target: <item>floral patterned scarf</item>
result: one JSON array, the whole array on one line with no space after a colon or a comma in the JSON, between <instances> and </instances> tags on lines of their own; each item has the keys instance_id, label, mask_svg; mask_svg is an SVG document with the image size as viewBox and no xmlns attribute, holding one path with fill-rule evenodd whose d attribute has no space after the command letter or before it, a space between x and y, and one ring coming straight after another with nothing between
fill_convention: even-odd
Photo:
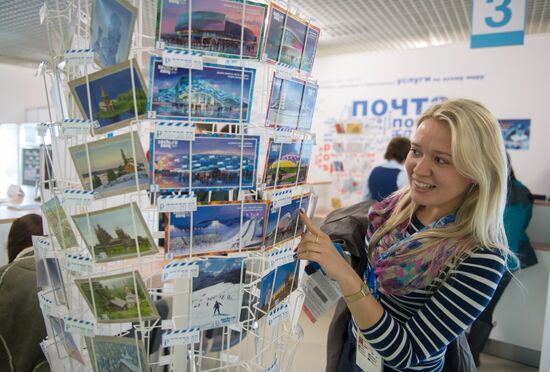
<instances>
[{"instance_id":1,"label":"floral patterned scarf","mask_svg":"<svg viewBox=\"0 0 550 372\"><path fill-rule=\"evenodd\" d=\"M414 239L416 234L411 235L406 231L410 221L406 220L395 229L382 237L372 253L370 265L370 269L374 268L374 272L376 276L377 290L388 295L405 295L415 290L427 287L441 274L440 270L446 266L451 255L456 252L457 245L462 242L462 239L450 238L445 240L437 246L425 251L421 251L417 254L409 254L414 250L422 246L422 242ZM385 199L380 202L373 204L368 214L369 226L366 238L367 244L376 230L389 218L401 196L397 195ZM444 227L455 220L455 214L450 214L439 219L419 230L435 229Z\"/></svg>"}]
</instances>

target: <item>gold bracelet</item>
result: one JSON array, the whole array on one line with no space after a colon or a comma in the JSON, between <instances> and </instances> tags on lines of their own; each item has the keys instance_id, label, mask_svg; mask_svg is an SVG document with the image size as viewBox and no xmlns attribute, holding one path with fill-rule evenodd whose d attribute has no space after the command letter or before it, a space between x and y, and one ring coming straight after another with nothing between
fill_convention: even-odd
<instances>
[{"instance_id":1,"label":"gold bracelet","mask_svg":"<svg viewBox=\"0 0 550 372\"><path fill-rule=\"evenodd\" d=\"M365 297L369 296L371 292L369 287L368 287L366 283L363 283L361 289L357 292L343 297L346 303L349 304L356 302Z\"/></svg>"}]
</instances>

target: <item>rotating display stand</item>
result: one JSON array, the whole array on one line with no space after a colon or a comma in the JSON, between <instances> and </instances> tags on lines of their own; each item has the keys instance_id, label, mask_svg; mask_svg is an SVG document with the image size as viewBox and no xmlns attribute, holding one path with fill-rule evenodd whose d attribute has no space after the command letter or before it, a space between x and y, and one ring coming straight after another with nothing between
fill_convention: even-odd
<instances>
[{"instance_id":1,"label":"rotating display stand","mask_svg":"<svg viewBox=\"0 0 550 372\"><path fill-rule=\"evenodd\" d=\"M288 10L293 7L253 1L158 1L156 34L151 34L146 25L153 23L148 3L138 0L68 1L66 8L41 8L41 21L46 24L52 57L39 66L48 99L50 121L36 127L44 147L51 137L51 152L45 152L51 174L40 182L47 236L34 238L40 302L49 336L41 345L53 371L130 371L292 370L296 347L303 335L298 322L304 295L300 287L301 269L293 254L304 228L297 215L300 207L312 216L317 198L307 185L307 172L315 137L310 131L318 85L309 77L320 29Z\"/></svg>"}]
</instances>

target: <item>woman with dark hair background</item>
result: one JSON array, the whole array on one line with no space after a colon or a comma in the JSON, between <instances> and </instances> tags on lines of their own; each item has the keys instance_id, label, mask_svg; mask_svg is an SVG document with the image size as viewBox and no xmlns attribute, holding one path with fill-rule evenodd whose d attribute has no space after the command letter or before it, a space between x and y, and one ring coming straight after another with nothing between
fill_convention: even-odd
<instances>
[{"instance_id":1,"label":"woman with dark hair background","mask_svg":"<svg viewBox=\"0 0 550 372\"><path fill-rule=\"evenodd\" d=\"M411 146L411 141L405 137L394 137L387 146L384 156L386 162L372 169L367 182L367 191L365 196L365 200L371 199L380 201L408 184L407 175L403 165L406 159Z\"/></svg>"},{"instance_id":2,"label":"woman with dark hair background","mask_svg":"<svg viewBox=\"0 0 550 372\"><path fill-rule=\"evenodd\" d=\"M45 326L37 295L38 291L36 275L36 267L32 242L32 235L43 235L42 218L36 214L30 214L15 220L10 228L7 247L9 263L0 268L0 317L0 364L2 371L14 371L18 372L37 371L43 372L51 370L48 364L39 344L47 335Z\"/></svg>"}]
</instances>

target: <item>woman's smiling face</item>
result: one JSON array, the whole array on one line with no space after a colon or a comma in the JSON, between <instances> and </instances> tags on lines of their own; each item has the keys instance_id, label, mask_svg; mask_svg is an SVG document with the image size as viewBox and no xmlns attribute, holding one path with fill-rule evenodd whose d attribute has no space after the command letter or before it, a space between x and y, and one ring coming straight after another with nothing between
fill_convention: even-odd
<instances>
[{"instance_id":1,"label":"woman's smiling face","mask_svg":"<svg viewBox=\"0 0 550 372\"><path fill-rule=\"evenodd\" d=\"M428 220L434 220L450 213L460 206L472 182L457 171L453 164L451 153L451 131L447 124L439 122L427 117L417 128L411 145L411 149L405 162L411 190L411 197L419 206L419 211L424 216L429 216Z\"/></svg>"}]
</instances>

